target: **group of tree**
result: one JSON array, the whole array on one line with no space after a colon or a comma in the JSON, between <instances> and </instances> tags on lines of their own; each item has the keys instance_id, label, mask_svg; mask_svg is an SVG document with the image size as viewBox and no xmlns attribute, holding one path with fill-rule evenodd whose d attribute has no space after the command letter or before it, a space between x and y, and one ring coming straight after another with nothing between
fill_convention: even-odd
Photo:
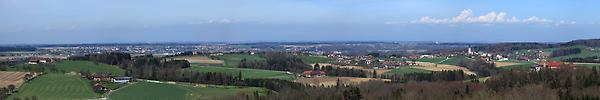
<instances>
[{"instance_id":1,"label":"group of tree","mask_svg":"<svg viewBox=\"0 0 600 100\"><path fill-rule=\"evenodd\" d=\"M551 55L549 56L552 57L557 57L569 55L582 53L581 52L583 51L579 48L570 48L568 49L561 49L552 51Z\"/></svg>"},{"instance_id":2,"label":"group of tree","mask_svg":"<svg viewBox=\"0 0 600 100\"><path fill-rule=\"evenodd\" d=\"M293 99L322 100L354 100L357 98L364 100L445 100L449 99L454 100L596 100L600 99L600 74L598 69L577 68L579 69L547 69L539 71L521 71L513 70L503 71L493 76L486 81L479 82L475 81L468 81L458 78L453 78L456 80L446 80L440 77L441 80L436 81L420 79L414 79L402 82L391 82L371 81L351 86L312 86L296 89L285 88L281 89L275 94L268 94L260 97L246 94L241 94L231 98L238 100L284 100ZM451 74L450 70L442 73ZM457 70L453 73L460 73Z\"/></svg>"},{"instance_id":3,"label":"group of tree","mask_svg":"<svg viewBox=\"0 0 600 100\"><path fill-rule=\"evenodd\" d=\"M494 63L489 63L485 61L477 59L473 59L475 60L463 60L459 62L459 66L464 67L465 67L470 70L476 73L478 74L476 75L482 76L484 77L493 75L499 72L502 69L497 68Z\"/></svg>"},{"instance_id":4,"label":"group of tree","mask_svg":"<svg viewBox=\"0 0 600 100\"><path fill-rule=\"evenodd\" d=\"M4 87L0 88L0 100L7 98L10 94L14 92L16 88L16 86L12 84L11 84L6 87Z\"/></svg>"},{"instance_id":5,"label":"group of tree","mask_svg":"<svg viewBox=\"0 0 600 100\"><path fill-rule=\"evenodd\" d=\"M324 71L327 76L331 76L346 77L359 77L366 78L367 76L367 72L363 70L359 69L341 68L335 68L331 66L327 66L321 67L317 64L315 64L314 70L319 70Z\"/></svg>"},{"instance_id":6,"label":"group of tree","mask_svg":"<svg viewBox=\"0 0 600 100\"><path fill-rule=\"evenodd\" d=\"M39 63L41 64L30 65L26 65L15 67L16 70L21 71L38 72L47 72L47 71L51 72L55 72L62 71L58 69L55 65L51 64L45 64Z\"/></svg>"},{"instance_id":7,"label":"group of tree","mask_svg":"<svg viewBox=\"0 0 600 100\"><path fill-rule=\"evenodd\" d=\"M436 71L429 73L416 73L400 74L384 75L380 75L381 78L388 79L395 83L403 83L411 81L432 81L430 82L439 81L461 81L466 80L473 79L477 76L473 75L469 75L465 74L462 70L444 70L442 71Z\"/></svg>"},{"instance_id":8,"label":"group of tree","mask_svg":"<svg viewBox=\"0 0 600 100\"><path fill-rule=\"evenodd\" d=\"M600 57L596 56L592 56L590 57L582 57L572 58L564 59L561 61L568 62L573 62L588 63L600 63Z\"/></svg>"},{"instance_id":9,"label":"group of tree","mask_svg":"<svg viewBox=\"0 0 600 100\"><path fill-rule=\"evenodd\" d=\"M130 54L126 53L116 52L110 52L108 53L97 54L93 54L82 56L76 56L70 57L67 59L72 60L85 60L103 63L112 65L125 66L130 63L132 59Z\"/></svg>"},{"instance_id":10,"label":"group of tree","mask_svg":"<svg viewBox=\"0 0 600 100\"><path fill-rule=\"evenodd\" d=\"M246 59L242 59L238 65L239 68L244 68L263 69L269 70L288 71L298 73L299 73L308 69L309 69L309 65L305 63L299 58L291 55L287 53L277 52L274 52L270 53L265 53L264 56L267 60L257 60L251 61Z\"/></svg>"}]
</instances>

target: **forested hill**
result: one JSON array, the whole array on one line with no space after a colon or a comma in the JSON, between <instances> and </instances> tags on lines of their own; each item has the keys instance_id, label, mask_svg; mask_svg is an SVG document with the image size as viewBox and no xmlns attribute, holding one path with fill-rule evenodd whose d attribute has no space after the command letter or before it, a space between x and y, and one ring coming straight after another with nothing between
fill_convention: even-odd
<instances>
[{"instance_id":1,"label":"forested hill","mask_svg":"<svg viewBox=\"0 0 600 100\"><path fill-rule=\"evenodd\" d=\"M591 47L600 47L600 39L587 39L583 40L576 40L568 42L560 43L550 43L530 42L520 42L502 43L483 45L481 45L472 47L473 49L477 51L494 52L508 52L517 50L536 49L554 48L561 47L565 47L581 45Z\"/></svg>"}]
</instances>

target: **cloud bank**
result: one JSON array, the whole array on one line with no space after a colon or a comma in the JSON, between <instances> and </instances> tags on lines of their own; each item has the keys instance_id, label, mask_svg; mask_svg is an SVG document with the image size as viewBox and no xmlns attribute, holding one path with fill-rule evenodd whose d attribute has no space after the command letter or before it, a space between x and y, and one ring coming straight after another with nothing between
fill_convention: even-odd
<instances>
[{"instance_id":1,"label":"cloud bank","mask_svg":"<svg viewBox=\"0 0 600 100\"><path fill-rule=\"evenodd\" d=\"M536 16L532 16L521 19L514 16L510 17L508 17L506 12L490 12L484 15L476 16L471 9L466 9L462 11L461 10L460 14L454 17L450 18L434 18L429 16L421 17L420 19L412 21L411 23L432 24L488 24L505 23L528 24L552 24L557 25L574 24L577 22L571 21L565 21L563 20L559 21L555 21L550 19L542 18Z\"/></svg>"}]
</instances>

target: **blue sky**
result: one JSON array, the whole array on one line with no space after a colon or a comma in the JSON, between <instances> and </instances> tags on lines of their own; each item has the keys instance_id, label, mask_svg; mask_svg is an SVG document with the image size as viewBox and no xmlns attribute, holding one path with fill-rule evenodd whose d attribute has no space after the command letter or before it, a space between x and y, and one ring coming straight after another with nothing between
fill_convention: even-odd
<instances>
[{"instance_id":1,"label":"blue sky","mask_svg":"<svg viewBox=\"0 0 600 100\"><path fill-rule=\"evenodd\" d=\"M245 42L268 41L429 41L452 42L499 42L522 41L555 42L566 41L577 39L600 38L600 13L597 13L600 8L600 1L588 0L476 0L319 0L172 0L168 1L160 0L0 0L0 44L45 44L68 43L117 43L140 42Z\"/></svg>"}]
</instances>

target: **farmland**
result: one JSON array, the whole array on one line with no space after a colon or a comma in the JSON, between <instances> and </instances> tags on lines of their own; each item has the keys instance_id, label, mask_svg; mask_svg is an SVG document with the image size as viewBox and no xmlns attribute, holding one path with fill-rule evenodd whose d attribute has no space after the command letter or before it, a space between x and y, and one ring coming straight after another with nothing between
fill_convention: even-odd
<instances>
[{"instance_id":1,"label":"farmland","mask_svg":"<svg viewBox=\"0 0 600 100\"><path fill-rule=\"evenodd\" d=\"M217 56L218 59L224 61L224 66L227 67L237 67L240 62L242 59L246 59L250 61L255 60L264 60L266 59L257 55L243 54L224 54L226 55Z\"/></svg>"},{"instance_id":2,"label":"farmland","mask_svg":"<svg viewBox=\"0 0 600 100\"><path fill-rule=\"evenodd\" d=\"M437 57L433 58L426 58L418 59L415 61L422 62L426 62L440 64L454 65L458 66L461 61L465 60L469 60L469 58L465 57L454 57L448 58Z\"/></svg>"},{"instance_id":3,"label":"farmland","mask_svg":"<svg viewBox=\"0 0 600 100\"><path fill-rule=\"evenodd\" d=\"M192 100L201 99L205 100L219 98L234 95L238 93L244 92L245 93L257 91L266 91L265 89L252 87L246 87L224 86L217 86L205 87L195 86L176 84L154 83L144 82L140 82L129 86L125 87L119 90L115 91L108 96L110 99L117 100Z\"/></svg>"},{"instance_id":4,"label":"farmland","mask_svg":"<svg viewBox=\"0 0 600 100\"><path fill-rule=\"evenodd\" d=\"M467 74L474 75L475 73L464 67L457 66L453 65L439 64L432 63L426 62L417 62L418 67L412 67L410 68L415 68L420 69L434 71L451 70L462 70Z\"/></svg>"},{"instance_id":5,"label":"farmland","mask_svg":"<svg viewBox=\"0 0 600 100\"><path fill-rule=\"evenodd\" d=\"M234 75L238 75L238 74L241 70L242 74L242 77L245 78L271 78L289 80L294 80L296 76L285 73L287 72L279 71L264 70L256 69L236 68L222 67L199 66L193 66L193 67L186 69L188 70L202 72L221 72L228 73Z\"/></svg>"},{"instance_id":6,"label":"farmland","mask_svg":"<svg viewBox=\"0 0 600 100\"><path fill-rule=\"evenodd\" d=\"M215 60L208 58L210 57L202 56L179 56L181 57L176 57L173 59L180 60L186 60L192 64L199 65L216 66L223 66L224 62L221 60Z\"/></svg>"},{"instance_id":7,"label":"farmland","mask_svg":"<svg viewBox=\"0 0 600 100\"><path fill-rule=\"evenodd\" d=\"M13 85L15 85L17 87L21 86L24 82L24 78L26 74L30 74L27 72L16 72L0 71L0 88L2 87L6 87L12 84Z\"/></svg>"},{"instance_id":8,"label":"farmland","mask_svg":"<svg viewBox=\"0 0 600 100\"><path fill-rule=\"evenodd\" d=\"M100 95L93 91L89 80L84 79L77 75L53 74L48 74L44 75L41 75L19 88L19 92L9 98L17 97L22 98L34 96L38 98L42 98L45 100L64 100L87 99L91 99L96 98Z\"/></svg>"}]
</instances>

